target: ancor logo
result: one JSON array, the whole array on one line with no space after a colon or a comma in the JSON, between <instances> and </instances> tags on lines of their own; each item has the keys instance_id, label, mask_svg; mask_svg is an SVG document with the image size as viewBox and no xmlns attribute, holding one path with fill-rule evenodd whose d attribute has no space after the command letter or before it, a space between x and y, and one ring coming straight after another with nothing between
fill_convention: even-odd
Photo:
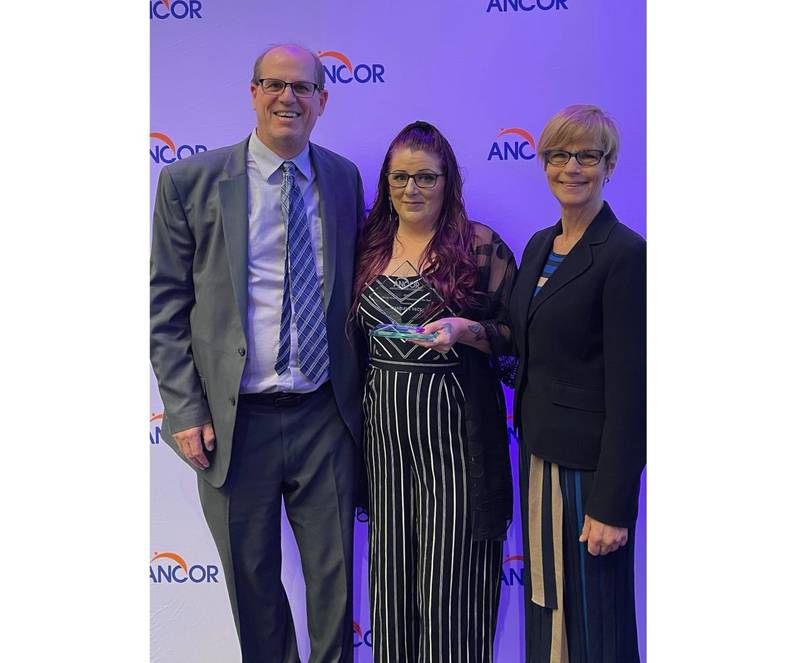
<instances>
[{"instance_id":1,"label":"ancor logo","mask_svg":"<svg viewBox=\"0 0 800 663\"><path fill-rule=\"evenodd\" d=\"M501 582L506 586L524 586L524 575L525 571L523 563L525 557L517 554L507 556L503 563L501 571Z\"/></svg>"},{"instance_id":2,"label":"ancor logo","mask_svg":"<svg viewBox=\"0 0 800 663\"><path fill-rule=\"evenodd\" d=\"M150 19L162 20L171 18L180 20L189 19L202 19L202 3L198 0L149 0L150 12Z\"/></svg>"},{"instance_id":3,"label":"ancor logo","mask_svg":"<svg viewBox=\"0 0 800 663\"><path fill-rule=\"evenodd\" d=\"M150 148L150 155L154 163L170 163L198 153L207 151L207 146L200 144L193 145L185 144L176 147L176 143L166 134L158 132L150 132L150 138L160 142L160 144L156 143L155 146Z\"/></svg>"},{"instance_id":4,"label":"ancor logo","mask_svg":"<svg viewBox=\"0 0 800 663\"><path fill-rule=\"evenodd\" d=\"M197 564L189 566L182 556L173 552L155 552L150 561L150 577L151 583L159 584L164 583L175 583L182 584L188 582L195 584L218 583L219 568L215 565L209 564L205 565Z\"/></svg>"},{"instance_id":5,"label":"ancor logo","mask_svg":"<svg viewBox=\"0 0 800 663\"><path fill-rule=\"evenodd\" d=\"M364 645L367 647L372 648L372 634L371 630L363 631L361 627L357 622L353 621L354 639L354 647L358 647Z\"/></svg>"},{"instance_id":6,"label":"ancor logo","mask_svg":"<svg viewBox=\"0 0 800 663\"><path fill-rule=\"evenodd\" d=\"M543 11L568 9L567 0L489 0L486 12L496 11L501 13L522 11L523 12L529 12L535 10Z\"/></svg>"},{"instance_id":7,"label":"ancor logo","mask_svg":"<svg viewBox=\"0 0 800 663\"><path fill-rule=\"evenodd\" d=\"M497 159L505 161L522 159L525 160L532 160L535 156L535 142L530 133L523 129L519 128L506 128L501 130L492 144L487 160ZM511 140L505 136L516 136L517 140ZM502 142L497 140L502 138Z\"/></svg>"},{"instance_id":8,"label":"ancor logo","mask_svg":"<svg viewBox=\"0 0 800 663\"><path fill-rule=\"evenodd\" d=\"M323 64L326 80L333 84L341 83L348 84L354 81L358 83L384 83L385 66L381 64L358 64L354 66L349 58L341 52L335 51L319 51L319 58L331 58L338 61L330 65Z\"/></svg>"},{"instance_id":9,"label":"ancor logo","mask_svg":"<svg viewBox=\"0 0 800 663\"><path fill-rule=\"evenodd\" d=\"M161 413L152 413L150 417L150 445L156 445L160 444L161 436L161 423L163 419L163 412Z\"/></svg>"}]
</instances>

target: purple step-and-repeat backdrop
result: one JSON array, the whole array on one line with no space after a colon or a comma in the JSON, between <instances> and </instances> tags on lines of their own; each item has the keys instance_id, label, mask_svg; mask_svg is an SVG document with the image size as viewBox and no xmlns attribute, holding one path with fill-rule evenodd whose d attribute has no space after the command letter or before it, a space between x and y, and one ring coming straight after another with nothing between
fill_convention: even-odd
<instances>
[{"instance_id":1,"label":"purple step-and-repeat backdrop","mask_svg":"<svg viewBox=\"0 0 800 663\"><path fill-rule=\"evenodd\" d=\"M151 201L162 165L244 139L254 126L248 86L255 57L271 42L297 42L321 53L330 100L314 131L313 140L353 160L361 169L368 206L374 195L379 168L388 143L404 124L420 119L434 123L450 139L463 171L468 215L495 228L519 258L531 233L556 221L559 212L536 158L536 137L554 112L571 103L596 103L616 117L622 136L620 159L606 196L620 219L645 235L645 3L627 0L361 0L235 0L148 0L151 25L151 118L150 135ZM219 560L200 508L194 475L160 439L162 403L151 378L151 659L156 663L217 663L241 660ZM500 615L495 650L498 662L522 661L523 566L518 512L516 518L505 544ZM354 636L357 663L372 662L367 587L366 524L356 522ZM283 519L283 581L292 604L302 658L309 656L305 618L305 589L291 530ZM645 487L643 482L636 546L636 583L642 661L645 647ZM510 431L511 458L516 459L517 441Z\"/></svg>"}]
</instances>

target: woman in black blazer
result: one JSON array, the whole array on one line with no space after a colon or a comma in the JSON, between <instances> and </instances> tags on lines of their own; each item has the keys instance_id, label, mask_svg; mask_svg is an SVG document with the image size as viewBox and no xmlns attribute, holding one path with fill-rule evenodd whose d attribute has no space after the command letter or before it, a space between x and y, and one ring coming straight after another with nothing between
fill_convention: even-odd
<instances>
[{"instance_id":1,"label":"woman in black blazer","mask_svg":"<svg viewBox=\"0 0 800 663\"><path fill-rule=\"evenodd\" d=\"M562 207L559 223L534 234L524 252L510 302L513 341L521 360L515 382L514 422L520 434L520 477L526 569L526 663L623 663L639 661L634 604L633 535L637 513L640 476L645 460L645 242L639 235L618 221L602 194L616 164L619 139L615 123L597 106L575 105L566 108L549 120L542 133L538 150L550 188Z\"/></svg>"}]
</instances>

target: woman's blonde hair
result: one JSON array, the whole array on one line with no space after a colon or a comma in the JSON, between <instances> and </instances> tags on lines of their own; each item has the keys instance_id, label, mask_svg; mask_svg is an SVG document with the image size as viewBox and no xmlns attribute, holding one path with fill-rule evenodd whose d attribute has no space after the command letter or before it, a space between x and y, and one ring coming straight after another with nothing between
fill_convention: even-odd
<instances>
[{"instance_id":1,"label":"woman's blonde hair","mask_svg":"<svg viewBox=\"0 0 800 663\"><path fill-rule=\"evenodd\" d=\"M544 155L547 150L559 149L576 142L589 138L599 147L603 149L607 163L616 163L619 147L619 133L616 125L609 115L597 106L582 104L574 104L563 109L550 118L542 131L539 141L537 153L542 164L546 167Z\"/></svg>"}]
</instances>

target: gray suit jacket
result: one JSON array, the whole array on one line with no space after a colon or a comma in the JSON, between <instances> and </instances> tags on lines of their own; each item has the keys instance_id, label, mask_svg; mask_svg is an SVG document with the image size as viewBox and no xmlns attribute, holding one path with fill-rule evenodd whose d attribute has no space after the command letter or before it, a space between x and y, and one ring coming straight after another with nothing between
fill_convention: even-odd
<instances>
[{"instance_id":1,"label":"gray suit jacket","mask_svg":"<svg viewBox=\"0 0 800 663\"><path fill-rule=\"evenodd\" d=\"M216 488L224 483L229 468L240 383L245 362L246 344L248 233L248 182L246 164L249 137L241 143L202 153L164 167L160 174L154 210L151 258L151 360L165 409L161 432L172 449L178 449L171 433L213 421L217 447L211 455L211 467L199 473ZM363 187L358 170L352 162L324 148L310 144L310 158L317 177L323 223L324 297L330 363L329 374L339 411L356 444L361 444L361 395L357 354L344 333L352 296L356 230L364 215Z\"/></svg>"}]
</instances>

